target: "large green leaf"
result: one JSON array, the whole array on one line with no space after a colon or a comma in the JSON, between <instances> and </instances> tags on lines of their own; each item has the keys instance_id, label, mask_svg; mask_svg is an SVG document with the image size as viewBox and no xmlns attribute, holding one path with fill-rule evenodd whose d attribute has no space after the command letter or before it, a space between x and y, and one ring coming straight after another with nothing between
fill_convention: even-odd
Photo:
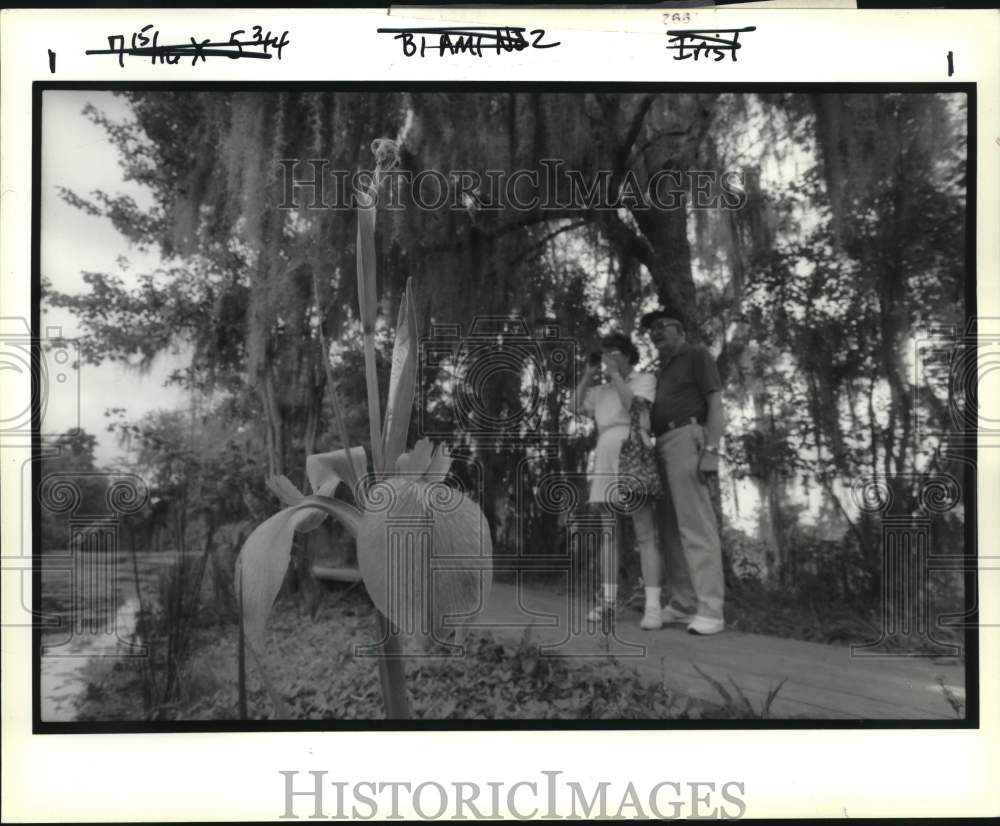
<instances>
[{"instance_id":1,"label":"large green leaf","mask_svg":"<svg viewBox=\"0 0 1000 826\"><path fill-rule=\"evenodd\" d=\"M366 385L368 401L368 416L374 471L380 475L385 469L383 446L384 440L381 422L381 415L374 332L378 306L376 286L375 240L374 235L377 188L373 186L367 196L371 205L358 205L357 259L357 273L359 312L362 327Z\"/></svg>"},{"instance_id":2,"label":"large green leaf","mask_svg":"<svg viewBox=\"0 0 1000 826\"><path fill-rule=\"evenodd\" d=\"M372 503L378 503L363 515L358 537L358 562L365 586L376 607L402 631L428 646L435 641L446 642L453 628L456 632L487 604L492 578L492 547L489 526L479 507L459 490L445 486L443 482L404 476L389 476L372 493Z\"/></svg>"},{"instance_id":3,"label":"large green leaf","mask_svg":"<svg viewBox=\"0 0 1000 826\"><path fill-rule=\"evenodd\" d=\"M297 488L283 475L267 478L266 485L276 495L283 504L290 507L300 504L304 498ZM296 530L301 533L307 533L318 527L326 517L326 512L317 509L305 519L298 523ZM319 494L327 498L331 498L340 481L338 477L329 481L320 489Z\"/></svg>"},{"instance_id":4,"label":"large green leaf","mask_svg":"<svg viewBox=\"0 0 1000 826\"><path fill-rule=\"evenodd\" d=\"M304 497L298 508L307 508L318 509L333 517L343 525L353 537L357 537L363 512L353 505L344 501L326 497L319 494ZM303 528L297 528L297 532L303 532ZM309 520L304 520L307 525Z\"/></svg>"},{"instance_id":5,"label":"large green leaf","mask_svg":"<svg viewBox=\"0 0 1000 826\"><path fill-rule=\"evenodd\" d=\"M278 593L289 563L292 544L296 527L310 516L309 512L289 508L281 511L268 519L256 528L246 540L237 559L235 569L235 586L237 595L242 595L244 625L247 638L258 652L264 650L264 630L271 607Z\"/></svg>"},{"instance_id":6,"label":"large green leaf","mask_svg":"<svg viewBox=\"0 0 1000 826\"><path fill-rule=\"evenodd\" d=\"M318 493L333 480L351 480L351 469L347 463L352 462L355 477L360 478L365 475L367 468L367 459L364 447L352 447L350 451L338 450L326 453L309 455L306 460L306 474L314 493ZM328 495L334 495L332 490Z\"/></svg>"},{"instance_id":7,"label":"large green leaf","mask_svg":"<svg viewBox=\"0 0 1000 826\"><path fill-rule=\"evenodd\" d=\"M244 623L247 636L259 652L264 652L263 634L267 618L279 590L289 563L294 534L298 531L311 530L317 526L317 511L321 522L326 515L331 515L342 523L354 537L358 536L362 514L358 509L348 503L316 495L304 497L295 505L279 512L258 526L249 536L241 549L235 565L235 585L237 594L242 593Z\"/></svg>"},{"instance_id":8,"label":"large green leaf","mask_svg":"<svg viewBox=\"0 0 1000 826\"><path fill-rule=\"evenodd\" d=\"M324 473L317 476L318 485L314 485L316 492L313 496L304 497L292 483L283 475L270 477L266 484L286 506L291 507L306 503L312 503L317 506L309 516L297 523L296 532L303 533L312 531L322 523L328 514L332 515L343 524L356 536L356 526L361 514L354 506L332 497L341 481L340 477L333 473Z\"/></svg>"},{"instance_id":9,"label":"large green leaf","mask_svg":"<svg viewBox=\"0 0 1000 826\"><path fill-rule=\"evenodd\" d=\"M383 428L384 456L385 468L390 470L395 467L396 461L405 448L415 393L417 368L418 334L412 290L412 279L408 279L400 306L396 330L385 418Z\"/></svg>"},{"instance_id":10,"label":"large green leaf","mask_svg":"<svg viewBox=\"0 0 1000 826\"><path fill-rule=\"evenodd\" d=\"M418 478L424 475L430 468L435 451L434 446L430 439L425 437L419 440L411 451L400 455L395 464L396 472L412 478Z\"/></svg>"},{"instance_id":11,"label":"large green leaf","mask_svg":"<svg viewBox=\"0 0 1000 826\"><path fill-rule=\"evenodd\" d=\"M376 211L374 194L369 194L364 197L371 198L371 206L358 205L357 260L357 279L360 319L364 333L373 333L378 307L376 277L375 242L375 221Z\"/></svg>"}]
</instances>

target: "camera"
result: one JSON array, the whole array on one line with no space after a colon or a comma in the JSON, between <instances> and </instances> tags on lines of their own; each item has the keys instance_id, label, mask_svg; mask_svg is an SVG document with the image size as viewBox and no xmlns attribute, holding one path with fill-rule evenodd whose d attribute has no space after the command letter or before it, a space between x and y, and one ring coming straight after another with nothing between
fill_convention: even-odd
<instances>
[{"instance_id":1,"label":"camera","mask_svg":"<svg viewBox=\"0 0 1000 826\"><path fill-rule=\"evenodd\" d=\"M533 335L525 318L487 315L474 317L466 335L459 324L433 324L430 336L420 341L419 364L421 372L419 410L419 436L449 437L461 432L473 437L487 439L497 446L559 436L559 423L541 426L549 412L544 399L555 390L575 387L578 355L575 340L561 336L558 324L543 322ZM511 387L517 387L515 403L511 404Z\"/></svg>"},{"instance_id":2,"label":"camera","mask_svg":"<svg viewBox=\"0 0 1000 826\"><path fill-rule=\"evenodd\" d=\"M602 354L596 351L590 353L588 357L588 362L589 366L596 368L601 366L602 362Z\"/></svg>"},{"instance_id":3,"label":"camera","mask_svg":"<svg viewBox=\"0 0 1000 826\"><path fill-rule=\"evenodd\" d=\"M5 410L0 422L0 437L5 442L31 441L33 414L36 410L42 436L80 428L79 350L77 342L63 337L60 327L47 327L44 336L33 336L26 319L18 317L0 317L0 368L6 373L5 397L14 403ZM47 423L46 412L50 406L59 410L63 417L57 429Z\"/></svg>"}]
</instances>

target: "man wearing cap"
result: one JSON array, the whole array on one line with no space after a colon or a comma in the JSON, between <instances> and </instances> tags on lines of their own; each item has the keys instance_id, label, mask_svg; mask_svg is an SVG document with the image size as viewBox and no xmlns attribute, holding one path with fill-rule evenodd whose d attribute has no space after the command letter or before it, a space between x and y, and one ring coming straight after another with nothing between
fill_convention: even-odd
<instances>
[{"instance_id":1,"label":"man wearing cap","mask_svg":"<svg viewBox=\"0 0 1000 826\"><path fill-rule=\"evenodd\" d=\"M723 630L724 582L719 528L707 481L718 473L719 445L724 426L720 379L714 358L705 347L687 342L682 321L661 309L642 316L640 324L660 354L655 399L651 414L651 425L667 486L660 521L666 564L666 601L662 611L663 623L684 623L693 634L714 634Z\"/></svg>"}]
</instances>

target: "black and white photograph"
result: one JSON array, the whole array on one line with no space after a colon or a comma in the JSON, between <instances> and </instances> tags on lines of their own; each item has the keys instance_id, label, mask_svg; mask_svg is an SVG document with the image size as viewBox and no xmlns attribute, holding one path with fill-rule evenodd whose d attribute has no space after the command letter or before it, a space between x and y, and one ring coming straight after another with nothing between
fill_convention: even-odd
<instances>
[{"instance_id":1,"label":"black and white photograph","mask_svg":"<svg viewBox=\"0 0 1000 826\"><path fill-rule=\"evenodd\" d=\"M360 820L931 818L996 815L998 747L999 410L1000 17L995 10L892 10L834 0L805 9L695 0L626 8L402 6L181 9L5 9L0 16L0 515L0 821L13 822Z\"/></svg>"},{"instance_id":2,"label":"black and white photograph","mask_svg":"<svg viewBox=\"0 0 1000 826\"><path fill-rule=\"evenodd\" d=\"M39 634L38 722L162 730L184 723L310 723L331 729L387 719L404 725L680 727L899 721L968 726L966 558L970 526L969 399L961 361L974 309L969 134L975 102L970 85L675 87L665 84L385 84L59 89L41 91L39 306L49 372L65 376L47 390L36 479L41 612L57 620Z\"/></svg>"}]
</instances>

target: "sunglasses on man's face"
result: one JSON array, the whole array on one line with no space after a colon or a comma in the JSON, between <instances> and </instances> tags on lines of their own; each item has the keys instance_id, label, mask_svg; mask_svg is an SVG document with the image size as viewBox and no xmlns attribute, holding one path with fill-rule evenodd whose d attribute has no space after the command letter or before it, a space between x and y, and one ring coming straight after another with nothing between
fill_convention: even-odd
<instances>
[{"instance_id":1,"label":"sunglasses on man's face","mask_svg":"<svg viewBox=\"0 0 1000 826\"><path fill-rule=\"evenodd\" d=\"M665 331L672 328L680 331L680 327L674 322L667 320L658 320L651 324L648 329L648 333L651 334L658 332Z\"/></svg>"}]
</instances>

